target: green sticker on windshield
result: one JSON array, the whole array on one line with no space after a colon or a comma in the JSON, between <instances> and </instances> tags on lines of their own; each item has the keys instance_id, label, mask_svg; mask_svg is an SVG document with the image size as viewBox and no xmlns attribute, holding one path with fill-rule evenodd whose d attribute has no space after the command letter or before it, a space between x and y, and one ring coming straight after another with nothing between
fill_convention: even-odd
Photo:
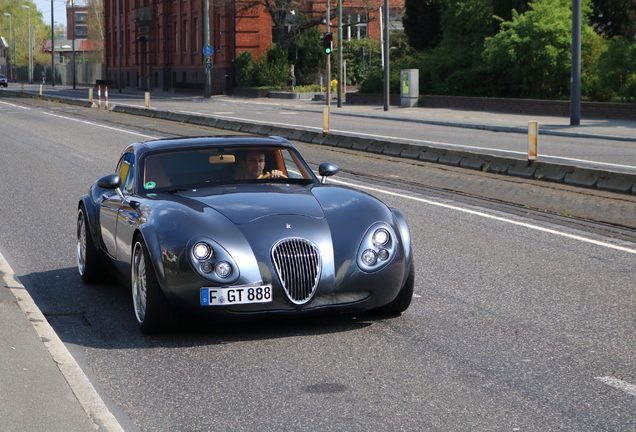
<instances>
[{"instance_id":1,"label":"green sticker on windshield","mask_svg":"<svg viewBox=\"0 0 636 432\"><path fill-rule=\"evenodd\" d=\"M156 183L151 181L148 181L144 186L145 189L154 189L156 187Z\"/></svg>"}]
</instances>

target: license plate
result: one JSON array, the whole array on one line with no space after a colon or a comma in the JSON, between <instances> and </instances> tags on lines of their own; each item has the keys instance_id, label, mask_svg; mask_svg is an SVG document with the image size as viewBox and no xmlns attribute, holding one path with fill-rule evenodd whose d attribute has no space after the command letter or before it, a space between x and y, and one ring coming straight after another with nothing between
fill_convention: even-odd
<instances>
[{"instance_id":1,"label":"license plate","mask_svg":"<svg viewBox=\"0 0 636 432\"><path fill-rule=\"evenodd\" d=\"M272 293L272 284L257 286L244 286L217 288L201 288L201 306L230 305L240 304L263 303L271 302L273 298Z\"/></svg>"}]
</instances>

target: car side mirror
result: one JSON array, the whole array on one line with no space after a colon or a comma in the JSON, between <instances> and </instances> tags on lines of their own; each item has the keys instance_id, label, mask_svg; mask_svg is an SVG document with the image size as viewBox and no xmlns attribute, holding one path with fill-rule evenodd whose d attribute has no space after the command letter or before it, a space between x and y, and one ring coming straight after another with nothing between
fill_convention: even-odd
<instances>
[{"instance_id":1,"label":"car side mirror","mask_svg":"<svg viewBox=\"0 0 636 432\"><path fill-rule=\"evenodd\" d=\"M319 165L319 173L321 177L322 175L321 183L326 183L326 178L330 176L332 176L338 173L339 171L339 167L333 163L325 162Z\"/></svg>"},{"instance_id":2,"label":"car side mirror","mask_svg":"<svg viewBox=\"0 0 636 432\"><path fill-rule=\"evenodd\" d=\"M104 189L116 189L120 187L122 182L120 176L115 174L114 174L104 176L97 180L97 186Z\"/></svg>"}]
</instances>

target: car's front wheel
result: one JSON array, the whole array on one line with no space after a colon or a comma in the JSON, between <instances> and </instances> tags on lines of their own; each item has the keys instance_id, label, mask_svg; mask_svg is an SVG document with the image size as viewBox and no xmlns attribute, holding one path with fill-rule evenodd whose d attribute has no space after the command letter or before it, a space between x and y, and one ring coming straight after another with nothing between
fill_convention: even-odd
<instances>
[{"instance_id":1,"label":"car's front wheel","mask_svg":"<svg viewBox=\"0 0 636 432\"><path fill-rule=\"evenodd\" d=\"M407 310L410 305L414 291L414 279L415 273L413 260L409 268L409 274L406 280L395 299L386 305L379 308L374 311L375 313L385 315L392 315L399 314Z\"/></svg>"},{"instance_id":2,"label":"car's front wheel","mask_svg":"<svg viewBox=\"0 0 636 432\"><path fill-rule=\"evenodd\" d=\"M136 318L142 332L149 334L165 331L170 329L174 324L176 320L176 316L160 288L154 268L151 261L147 247L142 239L138 238L135 242L132 255L131 276L132 293L134 309Z\"/></svg>"},{"instance_id":3,"label":"car's front wheel","mask_svg":"<svg viewBox=\"0 0 636 432\"><path fill-rule=\"evenodd\" d=\"M79 207L77 219L77 264L78 270L84 282L89 283L93 283L97 282L104 276L105 272L104 266L100 260L96 246L90 233L88 220L84 206Z\"/></svg>"}]
</instances>

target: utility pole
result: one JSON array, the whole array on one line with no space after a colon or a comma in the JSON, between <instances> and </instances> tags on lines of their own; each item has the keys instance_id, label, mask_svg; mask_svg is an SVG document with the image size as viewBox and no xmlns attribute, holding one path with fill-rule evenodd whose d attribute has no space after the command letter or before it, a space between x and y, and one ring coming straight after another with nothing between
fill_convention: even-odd
<instances>
[{"instance_id":1,"label":"utility pole","mask_svg":"<svg viewBox=\"0 0 636 432\"><path fill-rule=\"evenodd\" d=\"M330 107L331 99L331 54L328 52L326 62L326 77L327 81L326 86L326 103L327 107ZM326 11L326 32L330 33L331 29L330 20L330 0L327 0Z\"/></svg>"},{"instance_id":2,"label":"utility pole","mask_svg":"<svg viewBox=\"0 0 636 432\"><path fill-rule=\"evenodd\" d=\"M384 38L384 104L384 111L389 111L390 97L390 88L389 53L389 0L385 0L384 3L384 23L385 21L384 30L385 35Z\"/></svg>"},{"instance_id":3,"label":"utility pole","mask_svg":"<svg viewBox=\"0 0 636 432\"><path fill-rule=\"evenodd\" d=\"M346 86L346 82L343 82L343 48L342 25L342 0L338 0L338 63L337 67L338 73L337 81L338 79L337 94L337 105L340 109L342 106L342 95L343 85Z\"/></svg>"},{"instance_id":4,"label":"utility pole","mask_svg":"<svg viewBox=\"0 0 636 432\"><path fill-rule=\"evenodd\" d=\"M211 46L210 41L210 5L209 0L205 0L204 5L204 46ZM211 98L211 69L206 64L205 71L204 96L206 98Z\"/></svg>"},{"instance_id":5,"label":"utility pole","mask_svg":"<svg viewBox=\"0 0 636 432\"><path fill-rule=\"evenodd\" d=\"M581 21L582 11L581 0L572 0L572 38L571 83L570 116L570 125L580 125L581 111L581 49Z\"/></svg>"},{"instance_id":6,"label":"utility pole","mask_svg":"<svg viewBox=\"0 0 636 432\"><path fill-rule=\"evenodd\" d=\"M54 34L55 36L54 27L54 7L53 0L51 0L51 76L52 86L55 86L55 49Z\"/></svg>"}]
</instances>

